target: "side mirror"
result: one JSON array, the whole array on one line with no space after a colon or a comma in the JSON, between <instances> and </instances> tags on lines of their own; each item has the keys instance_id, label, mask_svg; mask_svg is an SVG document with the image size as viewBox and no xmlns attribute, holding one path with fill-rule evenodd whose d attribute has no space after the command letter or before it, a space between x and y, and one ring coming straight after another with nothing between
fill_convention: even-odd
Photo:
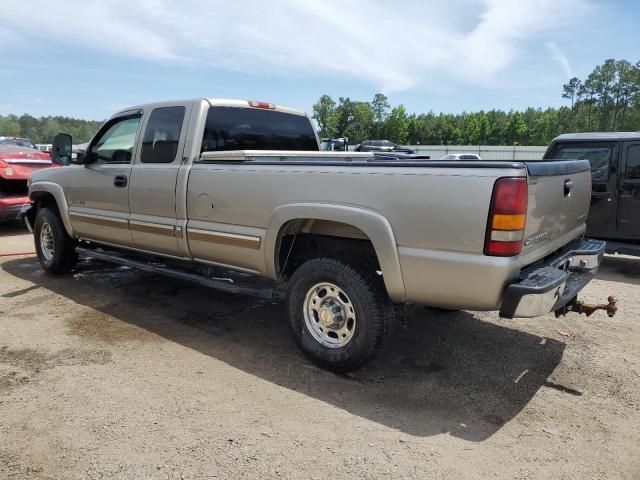
<instances>
[{"instance_id":1,"label":"side mirror","mask_svg":"<svg viewBox=\"0 0 640 480\"><path fill-rule=\"evenodd\" d=\"M60 133L55 136L52 142L51 159L53 164L63 166L70 165L72 157L72 138L69 134Z\"/></svg>"}]
</instances>

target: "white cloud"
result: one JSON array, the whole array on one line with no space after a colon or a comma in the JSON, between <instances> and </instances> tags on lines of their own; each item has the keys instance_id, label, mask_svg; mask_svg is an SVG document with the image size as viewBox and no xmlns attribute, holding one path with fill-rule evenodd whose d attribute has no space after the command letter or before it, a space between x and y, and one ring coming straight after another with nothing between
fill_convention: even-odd
<instances>
[{"instance_id":1,"label":"white cloud","mask_svg":"<svg viewBox=\"0 0 640 480\"><path fill-rule=\"evenodd\" d=\"M547 41L546 45L553 58L558 64L563 71L567 79L573 78L573 72L568 59L564 52L560 49L556 43L552 41Z\"/></svg>"},{"instance_id":2,"label":"white cloud","mask_svg":"<svg viewBox=\"0 0 640 480\"><path fill-rule=\"evenodd\" d=\"M586 0L465 0L459 2L407 0L388 2L381 0L234 0L184 0L178 3L168 0L103 0L99 3L82 0L3 0L0 23L17 38L26 41L48 41L52 38L75 43L91 49L163 63L194 63L245 71L276 73L280 71L349 76L366 80L386 91L407 89L417 85L436 85L445 81L468 83L485 83L494 79L527 52L527 42L536 35L547 34L570 23L583 10Z\"/></svg>"}]
</instances>

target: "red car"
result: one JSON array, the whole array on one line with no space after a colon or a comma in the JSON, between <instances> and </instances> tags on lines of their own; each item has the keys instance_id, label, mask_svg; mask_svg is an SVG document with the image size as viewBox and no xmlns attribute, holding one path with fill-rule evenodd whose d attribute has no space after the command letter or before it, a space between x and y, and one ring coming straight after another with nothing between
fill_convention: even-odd
<instances>
[{"instance_id":1,"label":"red car","mask_svg":"<svg viewBox=\"0 0 640 480\"><path fill-rule=\"evenodd\" d=\"M49 153L43 152L30 148L3 142L0 146L0 220L13 220L18 219L29 204L27 180L34 171L53 166Z\"/></svg>"}]
</instances>

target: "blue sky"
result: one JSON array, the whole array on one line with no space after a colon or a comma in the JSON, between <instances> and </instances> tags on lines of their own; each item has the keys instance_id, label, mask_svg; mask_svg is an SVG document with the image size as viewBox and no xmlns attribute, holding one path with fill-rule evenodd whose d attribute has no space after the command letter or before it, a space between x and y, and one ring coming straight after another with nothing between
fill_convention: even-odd
<instances>
[{"instance_id":1,"label":"blue sky","mask_svg":"<svg viewBox=\"0 0 640 480\"><path fill-rule=\"evenodd\" d=\"M393 0L244 0L222 1L107 0L91 2L87 0L4 0L0 15L0 114L63 115L91 119L103 119L121 107L156 100L199 97L258 99L309 110L321 94L367 101L380 90L395 104L403 103L410 112L442 111L449 113L495 108L516 109L562 105L561 87L572 74L582 78L606 58L640 60L640 3L629 0L610 1L598 0Z\"/></svg>"}]
</instances>

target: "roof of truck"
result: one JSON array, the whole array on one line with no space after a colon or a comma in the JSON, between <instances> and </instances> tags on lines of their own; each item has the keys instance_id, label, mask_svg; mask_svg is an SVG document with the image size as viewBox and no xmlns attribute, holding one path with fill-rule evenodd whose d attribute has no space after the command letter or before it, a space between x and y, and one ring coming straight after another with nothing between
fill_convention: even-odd
<instances>
[{"instance_id":1,"label":"roof of truck","mask_svg":"<svg viewBox=\"0 0 640 480\"><path fill-rule=\"evenodd\" d=\"M256 101L252 99L245 100L235 99L203 98L180 100L170 100L158 102L153 102L129 107L118 112L113 116L118 116L124 113L132 112L138 110L142 110L149 107L154 108L162 107L166 104L187 103L205 101L209 102L212 106L217 106L243 108L263 108L275 111L304 116L307 114L302 110L292 108L268 102ZM265 105L262 107L252 106L250 103Z\"/></svg>"},{"instance_id":2,"label":"roof of truck","mask_svg":"<svg viewBox=\"0 0 640 480\"><path fill-rule=\"evenodd\" d=\"M633 140L640 139L640 130L635 132L596 132L574 133L563 134L556 137L553 141L564 140L572 141L581 140Z\"/></svg>"}]
</instances>

